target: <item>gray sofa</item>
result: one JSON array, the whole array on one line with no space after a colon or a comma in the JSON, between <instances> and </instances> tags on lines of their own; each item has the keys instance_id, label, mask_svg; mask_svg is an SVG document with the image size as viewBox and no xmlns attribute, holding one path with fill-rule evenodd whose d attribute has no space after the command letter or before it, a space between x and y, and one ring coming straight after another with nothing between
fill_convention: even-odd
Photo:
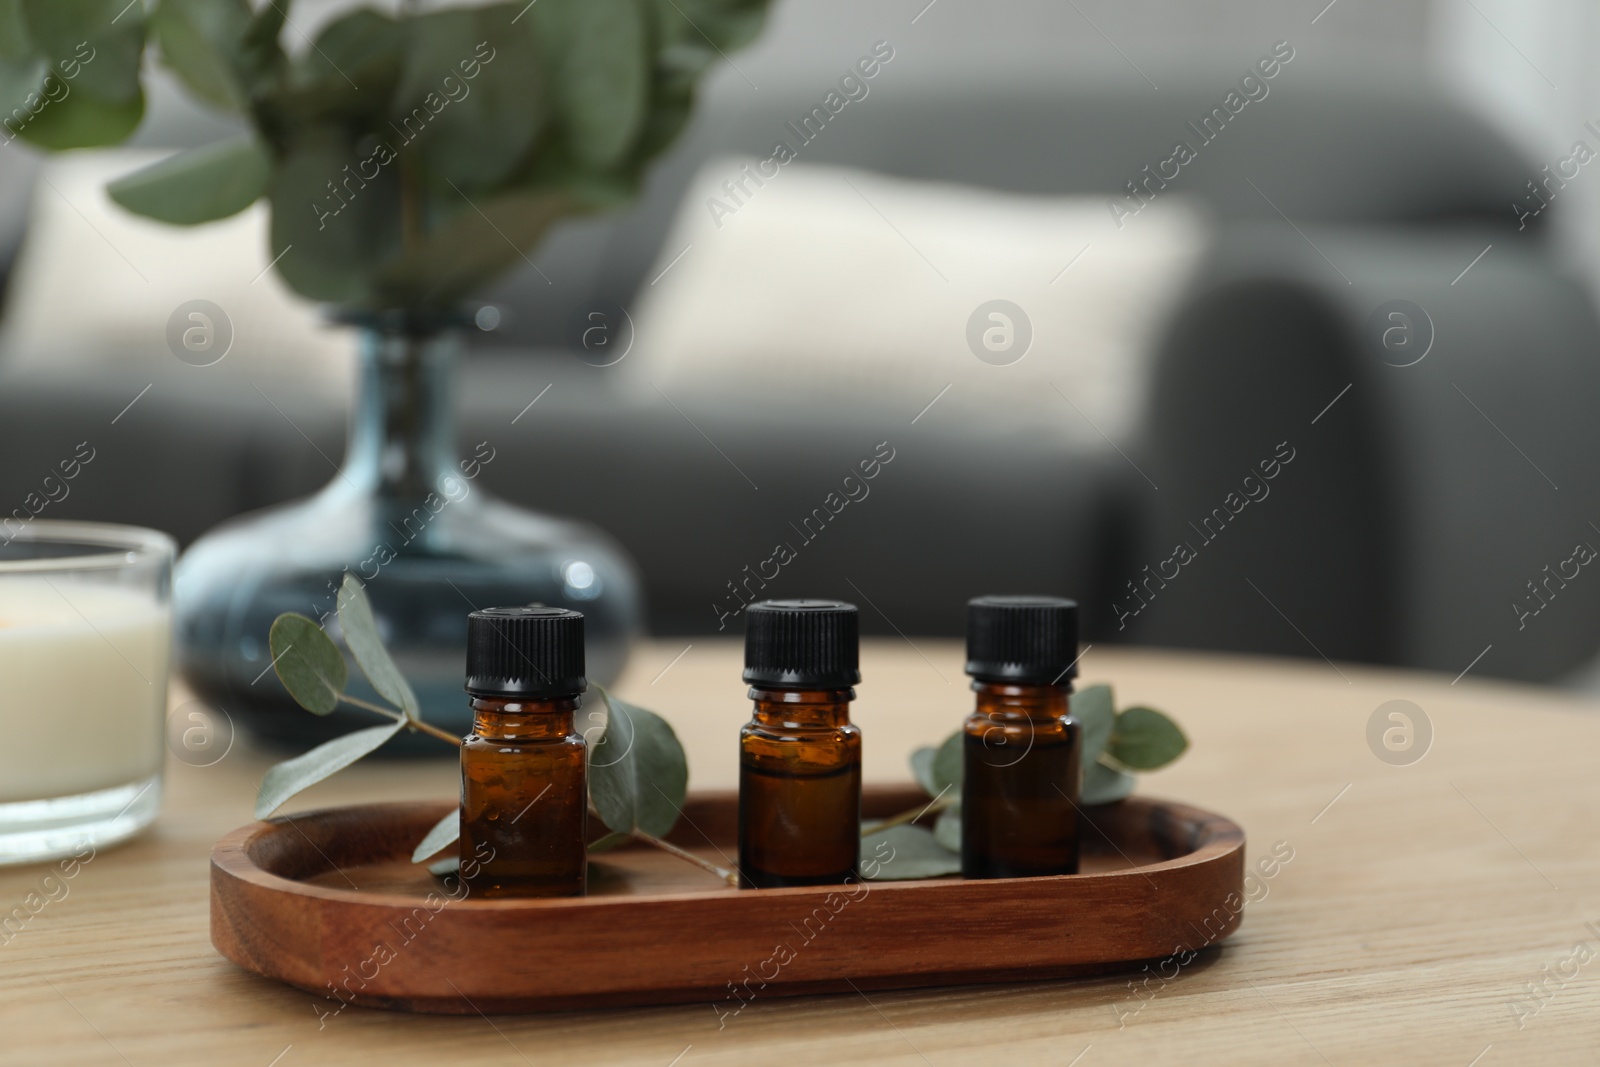
<instances>
[{"instance_id":1,"label":"gray sofa","mask_svg":"<svg viewBox=\"0 0 1600 1067\"><path fill-rule=\"evenodd\" d=\"M1508 604L1585 535L1585 475L1600 457L1600 431L1584 409L1595 394L1598 328L1590 304L1547 245L1548 212L1520 230L1510 205L1536 171L1485 123L1420 84L1357 87L1305 79L1277 83L1272 97L1183 170L1184 189L1214 209L1219 238L1163 337L1138 439L1091 451L1006 433L997 421L945 421L843 401L825 412L752 387L742 403L685 410L762 488L752 494L677 409L621 391L570 352L578 311L608 301L628 304L654 261L685 185L702 160L721 152L766 153L783 122L810 109L812 92L775 86L733 100L714 96L629 212L566 226L536 257L550 285L528 271L483 296L505 310L502 330L481 338L467 364L460 399L464 426L495 427L501 458L484 474L490 489L517 502L590 519L614 534L640 563L655 634L716 633L726 588L881 439L904 456L875 483L873 501L842 514L766 592L856 598L868 633L958 634L966 596L1028 588L1075 594L1087 604L1089 639L1286 653L1459 671L1490 644L1474 673L1550 679L1595 653L1600 582L1579 580L1521 629ZM161 525L187 541L226 516L310 491L332 475L319 451L338 456L344 414L316 396L277 397L299 430L249 392L222 395L180 382L155 392L109 427L142 380L0 379L0 501L20 500L56 455L93 432L116 443L55 513ZM1228 87L1212 81L1080 85L1064 75L1021 84L887 79L808 148L808 160L1023 192L1111 194L1170 149L1185 119L1205 114ZM1240 512L1135 614L1128 593L1282 441L1296 450L1263 499ZM1425 307L1437 331L1433 351L1415 367L1389 367L1369 342L1371 312L1394 298ZM510 427L516 413L549 382L561 401ZM1451 281L1488 244L1494 248L1457 283Z\"/></svg>"},{"instance_id":2,"label":"gray sofa","mask_svg":"<svg viewBox=\"0 0 1600 1067\"><path fill-rule=\"evenodd\" d=\"M1354 282L1345 286L1298 234L1242 227L1220 252L1213 272L1169 330L1150 407L1148 452L1161 492L1145 500L1137 570L1171 554L1177 540L1201 541L1188 524L1210 514L1278 441L1288 440L1298 456L1259 504L1248 504L1128 626L1136 640L1197 647L1253 649L1462 672L1537 680L1557 678L1593 657L1600 634L1600 591L1586 588L1583 575L1549 578L1583 541L1600 548L1591 484L1600 459L1600 426L1588 413L1600 391L1594 310L1587 293L1537 241L1516 241L1486 224L1380 230L1306 227L1306 234ZM1415 365L1397 366L1380 359L1371 312L1398 298L1423 308L1433 325L1433 348ZM1453 285L1458 274L1492 242L1493 249Z\"/></svg>"}]
</instances>

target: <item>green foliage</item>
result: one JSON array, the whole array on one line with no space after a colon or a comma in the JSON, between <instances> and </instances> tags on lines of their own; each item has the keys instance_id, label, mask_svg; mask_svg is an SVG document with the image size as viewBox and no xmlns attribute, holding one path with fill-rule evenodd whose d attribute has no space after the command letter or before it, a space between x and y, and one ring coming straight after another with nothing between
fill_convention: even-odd
<instances>
[{"instance_id":1,"label":"green foliage","mask_svg":"<svg viewBox=\"0 0 1600 1067\"><path fill-rule=\"evenodd\" d=\"M565 193L513 192L476 202L476 210L461 212L407 249L403 248L383 274L382 284L399 289L426 291L434 287L445 292L464 292L488 281L511 264L523 262L521 248L531 247L550 225L575 208ZM466 204L465 193L450 193Z\"/></svg>"},{"instance_id":2,"label":"green foliage","mask_svg":"<svg viewBox=\"0 0 1600 1067\"><path fill-rule=\"evenodd\" d=\"M362 584L355 576L346 573L336 600L341 632L349 649L374 689L386 699L403 710L409 719L418 719L420 712L419 704L414 692L382 642L373 611Z\"/></svg>"},{"instance_id":3,"label":"green foliage","mask_svg":"<svg viewBox=\"0 0 1600 1067\"><path fill-rule=\"evenodd\" d=\"M245 56L245 38L253 21L247 0L159 0L149 19L149 33L158 45L162 61L189 91L208 104L231 113L242 112L248 105L251 81Z\"/></svg>"},{"instance_id":4,"label":"green foliage","mask_svg":"<svg viewBox=\"0 0 1600 1067\"><path fill-rule=\"evenodd\" d=\"M459 839L460 821L460 811L456 808L443 817L425 836L413 851L412 863L420 863L434 856Z\"/></svg>"},{"instance_id":5,"label":"green foliage","mask_svg":"<svg viewBox=\"0 0 1600 1067\"><path fill-rule=\"evenodd\" d=\"M1111 687L1103 683L1085 687L1071 697L1072 715L1080 721L1082 729L1082 764L1086 773L1095 764L1110 742L1116 718Z\"/></svg>"},{"instance_id":6,"label":"green foliage","mask_svg":"<svg viewBox=\"0 0 1600 1067\"><path fill-rule=\"evenodd\" d=\"M333 20L291 56L281 44L291 0L252 4L247 0L0 0L0 121L12 132L50 150L118 143L143 119L140 62L148 42L186 90L208 106L242 117L253 126L253 139L183 154L115 184L113 198L131 213L188 226L232 215L264 195L273 210L271 251L287 284L309 298L368 307L446 308L521 261L555 222L566 215L614 208L636 195L646 164L668 146L688 121L696 81L714 61L755 37L769 0L517 0L388 15L364 6Z\"/></svg>"},{"instance_id":7,"label":"green foliage","mask_svg":"<svg viewBox=\"0 0 1600 1067\"><path fill-rule=\"evenodd\" d=\"M861 863L864 876L876 881L919 879L960 874L960 857L941 846L929 830L913 825L898 825L862 838ZM878 860L875 865L868 860Z\"/></svg>"},{"instance_id":8,"label":"green foliage","mask_svg":"<svg viewBox=\"0 0 1600 1067\"><path fill-rule=\"evenodd\" d=\"M933 768L938 750L932 747L917 748L911 755L910 762L914 779L929 795L937 795L940 791L940 787L934 783Z\"/></svg>"},{"instance_id":9,"label":"green foliage","mask_svg":"<svg viewBox=\"0 0 1600 1067\"><path fill-rule=\"evenodd\" d=\"M629 834L638 831L658 838L667 834L677 822L687 790L688 772L685 754L670 726L658 715L622 701L596 686L607 707L607 721L602 735L589 746L588 782L591 801L605 826L615 834Z\"/></svg>"},{"instance_id":10,"label":"green foliage","mask_svg":"<svg viewBox=\"0 0 1600 1067\"><path fill-rule=\"evenodd\" d=\"M1082 733L1082 785L1079 802L1084 806L1111 804L1132 794L1137 780L1129 770L1152 771L1173 762L1188 748L1188 740L1173 720L1155 709L1139 706L1116 712L1111 686L1100 684L1085 687L1071 697L1072 714L1079 721ZM864 830L867 842L903 830L915 830L923 836L904 836L911 859L904 865L887 865L878 878L915 878L943 876L952 862L958 871L961 836L961 810L958 792L962 781L964 732L956 731L937 748L920 748L910 755L914 779L937 803L944 797L932 832L913 826L896 826L884 831Z\"/></svg>"},{"instance_id":11,"label":"green foliage","mask_svg":"<svg viewBox=\"0 0 1600 1067\"><path fill-rule=\"evenodd\" d=\"M642 0L551 0L538 7L535 22L546 62L555 75L555 106L571 155L583 165L600 171L615 165L623 158L639 134L649 102L648 12Z\"/></svg>"},{"instance_id":12,"label":"green foliage","mask_svg":"<svg viewBox=\"0 0 1600 1067\"><path fill-rule=\"evenodd\" d=\"M355 188L364 182L359 173L366 159L358 156L347 140L330 129L310 129L276 160L268 193L272 209L270 244L275 251L293 249L279 261L277 269L292 288L315 299L346 303L365 303L373 298L373 281L369 272L374 259L387 261L400 253L402 240L399 215L400 178L393 164L380 168L348 202L330 191L330 183L341 177Z\"/></svg>"},{"instance_id":13,"label":"green foliage","mask_svg":"<svg viewBox=\"0 0 1600 1067\"><path fill-rule=\"evenodd\" d=\"M287 69L286 84L279 87L276 96L270 98L293 125L309 128L319 123L337 123L380 113L388 104L400 75L406 34L401 25L387 15L364 7L327 24L297 62Z\"/></svg>"},{"instance_id":14,"label":"green foliage","mask_svg":"<svg viewBox=\"0 0 1600 1067\"><path fill-rule=\"evenodd\" d=\"M135 213L170 223L184 225L201 223L230 216L247 208L265 191L270 172L270 159L256 140L243 136L173 155L112 182L107 191L115 202Z\"/></svg>"},{"instance_id":15,"label":"green foliage","mask_svg":"<svg viewBox=\"0 0 1600 1067\"><path fill-rule=\"evenodd\" d=\"M256 818L266 818L289 798L345 768L378 749L404 727L404 722L396 721L390 724L361 729L341 736L316 747L302 755L275 765L267 773L258 792L255 808Z\"/></svg>"},{"instance_id":16,"label":"green foliage","mask_svg":"<svg viewBox=\"0 0 1600 1067\"><path fill-rule=\"evenodd\" d=\"M1179 757L1188 748L1188 740L1176 723L1160 711L1143 706L1126 709L1117 716L1114 733L1106 750L1113 760L1125 767L1135 770L1151 770L1166 765Z\"/></svg>"},{"instance_id":17,"label":"green foliage","mask_svg":"<svg viewBox=\"0 0 1600 1067\"><path fill-rule=\"evenodd\" d=\"M277 675L294 700L307 710L319 715L329 715L337 705L348 681L348 669L336 645L317 623L305 616L286 612L275 619L269 632L269 649Z\"/></svg>"},{"instance_id":18,"label":"green foliage","mask_svg":"<svg viewBox=\"0 0 1600 1067\"><path fill-rule=\"evenodd\" d=\"M338 593L338 619L345 642L375 690L393 705L393 710L346 696L348 669L338 648L316 621L290 612L275 618L268 641L278 676L297 703L316 714L328 715L341 700L391 718L390 723L344 735L270 769L258 794L257 817L265 818L288 798L372 753L403 728L425 732L457 745L460 740L423 721L415 694L382 641L372 606L360 581L347 574ZM620 700L596 686L607 708L606 725L588 745L589 802L611 832L588 847L595 854L637 837L672 850L657 839L669 832L678 820L687 793L688 767L682 746L666 721L652 712ZM459 838L459 811L452 811L431 828L414 850L413 862L421 863L439 854ZM436 875L454 871L457 858L445 857L428 866ZM730 872L703 864L726 878Z\"/></svg>"},{"instance_id":19,"label":"green foliage","mask_svg":"<svg viewBox=\"0 0 1600 1067\"><path fill-rule=\"evenodd\" d=\"M286 21L291 0L276 0L259 6L245 31L239 46L240 68L245 84L255 91L282 77L287 61L279 38ZM213 2L231 3L237 0L213 0Z\"/></svg>"},{"instance_id":20,"label":"green foliage","mask_svg":"<svg viewBox=\"0 0 1600 1067\"><path fill-rule=\"evenodd\" d=\"M632 834L623 832L610 832L588 844L587 851L591 855L609 851L634 839Z\"/></svg>"},{"instance_id":21,"label":"green foliage","mask_svg":"<svg viewBox=\"0 0 1600 1067\"><path fill-rule=\"evenodd\" d=\"M65 63L69 56L82 62L76 76L69 79L75 94L80 93L108 103L125 103L140 95L139 76L145 37L143 4L128 4L126 0L23 0L21 7L36 54L52 63L66 76Z\"/></svg>"},{"instance_id":22,"label":"green foliage","mask_svg":"<svg viewBox=\"0 0 1600 1067\"><path fill-rule=\"evenodd\" d=\"M75 92L58 103L51 103L41 108L37 116L18 130L18 135L40 147L52 150L63 150L112 144L126 139L137 127L144 114L144 100L140 91L127 100L111 101Z\"/></svg>"},{"instance_id":23,"label":"green foliage","mask_svg":"<svg viewBox=\"0 0 1600 1067\"><path fill-rule=\"evenodd\" d=\"M111 0L0 0L0 121L10 133L50 150L107 145L124 140L137 126L143 115L144 102L139 76L145 31L142 5Z\"/></svg>"},{"instance_id":24,"label":"green foliage","mask_svg":"<svg viewBox=\"0 0 1600 1067\"><path fill-rule=\"evenodd\" d=\"M0 0L0 60L16 63L34 59L34 50L21 0Z\"/></svg>"},{"instance_id":25,"label":"green foliage","mask_svg":"<svg viewBox=\"0 0 1600 1067\"><path fill-rule=\"evenodd\" d=\"M1112 803L1131 794L1135 785L1135 777L1125 771L1098 761L1085 768L1080 799L1082 804L1090 806Z\"/></svg>"},{"instance_id":26,"label":"green foliage","mask_svg":"<svg viewBox=\"0 0 1600 1067\"><path fill-rule=\"evenodd\" d=\"M515 9L502 6L475 10L458 8L435 11L408 21L404 46L404 72L393 95L393 119L404 127L420 129L419 144L425 139L426 151L422 157L421 177L441 195L454 192L452 184L473 194L507 181L533 146L546 121L545 89L537 44L523 26L511 24ZM465 75L475 68L478 74L469 80ZM445 202L459 203L460 193Z\"/></svg>"},{"instance_id":27,"label":"green foliage","mask_svg":"<svg viewBox=\"0 0 1600 1067\"><path fill-rule=\"evenodd\" d=\"M957 731L946 739L936 750L932 762L931 774L934 796L948 790L958 797L963 778L964 760L964 733Z\"/></svg>"}]
</instances>

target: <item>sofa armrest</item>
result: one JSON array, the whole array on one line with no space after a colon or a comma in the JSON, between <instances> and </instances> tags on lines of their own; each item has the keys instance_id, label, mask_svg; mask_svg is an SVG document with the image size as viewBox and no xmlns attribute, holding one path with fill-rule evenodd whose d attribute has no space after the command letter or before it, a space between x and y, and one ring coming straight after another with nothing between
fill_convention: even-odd
<instances>
[{"instance_id":1,"label":"sofa armrest","mask_svg":"<svg viewBox=\"0 0 1600 1067\"><path fill-rule=\"evenodd\" d=\"M1226 238L1162 344L1152 393L1147 448L1156 490L1145 501L1142 539L1117 608L1122 625L1138 641L1386 663L1524 679L1549 679L1582 663L1600 647L1600 582L1567 563L1581 541L1600 547L1600 513L1588 498L1588 477L1600 461L1600 422L1591 415L1600 390L1600 329L1587 293L1542 248L1458 227L1433 231L1306 229L1304 235L1282 226L1235 231ZM1374 323L1374 311L1396 299L1421 307L1416 344L1432 322L1432 347L1413 365L1373 339L1394 322ZM1259 467L1285 444L1294 456L1268 482ZM1194 553L1163 586L1147 578L1175 572L1168 560L1181 542Z\"/></svg>"}]
</instances>

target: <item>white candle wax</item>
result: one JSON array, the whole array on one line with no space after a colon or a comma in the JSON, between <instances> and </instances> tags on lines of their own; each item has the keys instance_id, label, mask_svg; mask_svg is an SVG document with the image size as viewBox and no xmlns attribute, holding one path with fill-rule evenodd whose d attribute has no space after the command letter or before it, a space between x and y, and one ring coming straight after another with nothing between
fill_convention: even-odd
<instances>
[{"instance_id":1,"label":"white candle wax","mask_svg":"<svg viewBox=\"0 0 1600 1067\"><path fill-rule=\"evenodd\" d=\"M19 576L0 580L0 802L27 801L74 795L144 781L157 773L162 765L166 686L171 640L170 611L147 593L76 582L66 577Z\"/></svg>"}]
</instances>

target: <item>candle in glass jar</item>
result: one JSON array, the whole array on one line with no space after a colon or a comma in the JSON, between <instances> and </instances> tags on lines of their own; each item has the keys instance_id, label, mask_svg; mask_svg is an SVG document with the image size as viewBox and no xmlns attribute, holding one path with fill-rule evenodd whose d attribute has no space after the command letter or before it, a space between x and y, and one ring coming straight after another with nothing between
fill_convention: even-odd
<instances>
[{"instance_id":1,"label":"candle in glass jar","mask_svg":"<svg viewBox=\"0 0 1600 1067\"><path fill-rule=\"evenodd\" d=\"M171 643L170 611L148 593L66 580L19 577L0 583L0 802L29 801L86 793L148 780L161 769L166 685Z\"/></svg>"}]
</instances>

